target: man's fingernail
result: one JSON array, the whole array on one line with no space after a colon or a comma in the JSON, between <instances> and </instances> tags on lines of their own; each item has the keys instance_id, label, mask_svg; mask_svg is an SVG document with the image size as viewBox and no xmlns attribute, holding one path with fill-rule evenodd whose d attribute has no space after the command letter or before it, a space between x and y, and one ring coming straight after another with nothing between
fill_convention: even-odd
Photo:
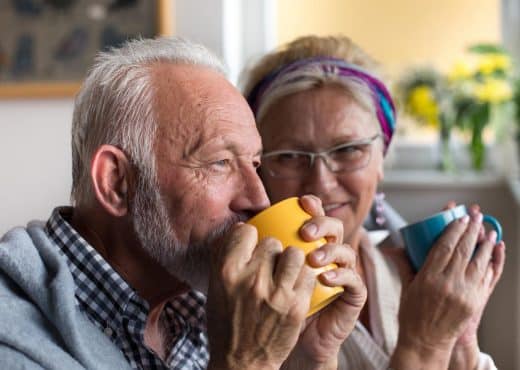
<instances>
[{"instance_id":1,"label":"man's fingernail","mask_svg":"<svg viewBox=\"0 0 520 370\"><path fill-rule=\"evenodd\" d=\"M315 235L317 233L318 227L313 223L309 223L304 226L304 230L309 234L311 235Z\"/></svg>"},{"instance_id":2,"label":"man's fingernail","mask_svg":"<svg viewBox=\"0 0 520 370\"><path fill-rule=\"evenodd\" d=\"M468 215L464 215L461 220L463 222L461 223L467 224L469 221L470 217Z\"/></svg>"},{"instance_id":3,"label":"man's fingernail","mask_svg":"<svg viewBox=\"0 0 520 370\"><path fill-rule=\"evenodd\" d=\"M330 280L334 280L336 278L337 274L338 273L334 270L330 270L328 271L323 273L326 278Z\"/></svg>"},{"instance_id":4,"label":"man's fingernail","mask_svg":"<svg viewBox=\"0 0 520 370\"><path fill-rule=\"evenodd\" d=\"M320 250L317 250L313 252L313 256L316 260L320 261L324 259L325 257L325 252L324 252Z\"/></svg>"}]
</instances>

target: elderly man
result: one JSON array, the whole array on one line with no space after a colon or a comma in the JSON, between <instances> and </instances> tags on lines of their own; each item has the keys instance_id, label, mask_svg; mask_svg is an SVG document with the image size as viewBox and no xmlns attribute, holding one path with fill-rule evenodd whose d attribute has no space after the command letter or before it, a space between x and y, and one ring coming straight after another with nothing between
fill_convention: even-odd
<instances>
[{"instance_id":1,"label":"elderly man","mask_svg":"<svg viewBox=\"0 0 520 370\"><path fill-rule=\"evenodd\" d=\"M56 207L47 223L32 222L25 228L12 229L0 241L0 369L53 369L216 369L335 368L340 344L352 330L367 293L356 271L353 251L337 242L343 240L341 223L323 215L321 205L316 197L306 196L299 201L313 217L300 231L307 241L324 237L330 242L306 258L292 247L282 251L280 243L272 239L258 241L255 228L242 222L270 204L255 170L260 163L261 144L253 116L239 92L225 80L219 61L203 47L178 39L135 40L118 49L100 55L76 98L72 129L73 174L72 207ZM327 285L345 287L345 293L321 312L305 321L315 277L308 266L325 266L334 261L338 268L319 277Z\"/></svg>"}]
</instances>

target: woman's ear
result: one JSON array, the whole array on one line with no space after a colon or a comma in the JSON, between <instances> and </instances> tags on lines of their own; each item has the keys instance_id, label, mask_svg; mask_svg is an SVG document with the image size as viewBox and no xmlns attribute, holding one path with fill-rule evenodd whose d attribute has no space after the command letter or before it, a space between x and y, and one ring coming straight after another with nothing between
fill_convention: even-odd
<instances>
[{"instance_id":1,"label":"woman's ear","mask_svg":"<svg viewBox=\"0 0 520 370\"><path fill-rule=\"evenodd\" d=\"M377 165L377 177L378 183L382 181L384 178L384 155L382 151L380 152L378 152L377 157L378 158L376 158L378 162Z\"/></svg>"},{"instance_id":2,"label":"woman's ear","mask_svg":"<svg viewBox=\"0 0 520 370\"><path fill-rule=\"evenodd\" d=\"M102 145L95 152L91 162L91 178L95 196L100 205L111 215L117 217L125 216L128 212L129 208L129 197L128 192L130 183L132 176L132 167L128 159L123 151L116 147L111 145Z\"/></svg>"},{"instance_id":3,"label":"woman's ear","mask_svg":"<svg viewBox=\"0 0 520 370\"><path fill-rule=\"evenodd\" d=\"M377 173L377 177L379 183L380 182L384 179L384 162L382 159L378 165Z\"/></svg>"}]
</instances>

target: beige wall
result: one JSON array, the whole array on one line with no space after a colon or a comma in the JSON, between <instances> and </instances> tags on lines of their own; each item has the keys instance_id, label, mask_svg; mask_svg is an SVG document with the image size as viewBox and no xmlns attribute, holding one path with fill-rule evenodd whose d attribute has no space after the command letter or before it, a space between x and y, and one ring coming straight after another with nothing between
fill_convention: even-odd
<instances>
[{"instance_id":1,"label":"beige wall","mask_svg":"<svg viewBox=\"0 0 520 370\"><path fill-rule=\"evenodd\" d=\"M281 44L298 36L308 34L344 34L349 36L386 66L389 72L397 72L407 65L432 62L436 67L443 69L449 66L457 55L470 43L482 41L500 41L500 0L492 0L337 0L278 0L278 38Z\"/></svg>"}]
</instances>

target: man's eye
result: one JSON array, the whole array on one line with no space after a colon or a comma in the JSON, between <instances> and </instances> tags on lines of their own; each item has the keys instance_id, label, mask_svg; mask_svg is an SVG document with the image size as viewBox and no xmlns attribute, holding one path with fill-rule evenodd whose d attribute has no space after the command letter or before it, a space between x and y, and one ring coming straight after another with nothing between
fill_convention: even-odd
<instances>
[{"instance_id":1,"label":"man's eye","mask_svg":"<svg viewBox=\"0 0 520 370\"><path fill-rule=\"evenodd\" d=\"M231 164L231 160L229 159L219 159L221 160L214 161L210 164L213 166L218 167L227 167Z\"/></svg>"}]
</instances>

